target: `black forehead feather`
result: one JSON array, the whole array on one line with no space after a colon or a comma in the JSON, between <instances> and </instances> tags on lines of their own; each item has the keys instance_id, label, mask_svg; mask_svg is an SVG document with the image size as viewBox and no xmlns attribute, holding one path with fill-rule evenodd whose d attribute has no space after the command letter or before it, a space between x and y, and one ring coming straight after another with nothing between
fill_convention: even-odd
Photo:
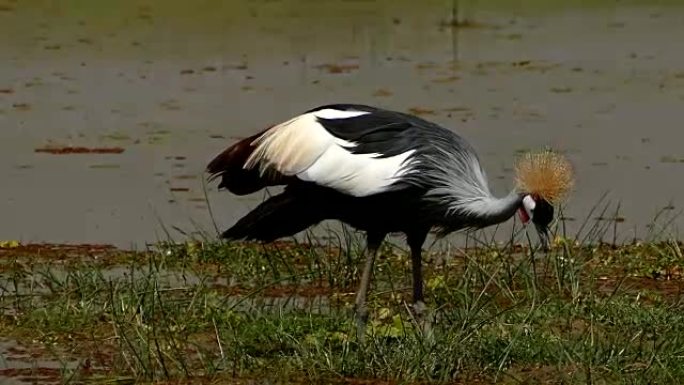
<instances>
[{"instance_id":1,"label":"black forehead feather","mask_svg":"<svg viewBox=\"0 0 684 385\"><path fill-rule=\"evenodd\" d=\"M536 203L534 210L533 221L538 224L546 226L553 220L554 213L554 209L552 205L543 199L538 199Z\"/></svg>"}]
</instances>

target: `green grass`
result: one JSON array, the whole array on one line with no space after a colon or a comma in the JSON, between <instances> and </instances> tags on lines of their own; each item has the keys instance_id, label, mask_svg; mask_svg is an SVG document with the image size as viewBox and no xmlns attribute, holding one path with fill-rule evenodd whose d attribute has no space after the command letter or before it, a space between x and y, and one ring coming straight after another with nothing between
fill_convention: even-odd
<instances>
[{"instance_id":1,"label":"green grass","mask_svg":"<svg viewBox=\"0 0 684 385\"><path fill-rule=\"evenodd\" d=\"M684 303L681 296L681 244L672 240L615 247L608 245L583 246L561 237L549 254L537 254L533 264L528 248L490 245L448 253L434 252L425 259L428 304L435 319L428 337L414 323L410 311L410 261L405 251L386 245L377 264L370 301L370 324L364 345L356 341L352 306L360 263L358 243L331 242L323 246L283 243L273 246L192 242L179 245L163 244L146 253L107 251L81 254L77 251L40 253L31 248L3 249L0 259L0 335L17 340L17 346L43 362L59 362L61 381L107 380L147 382L312 382L344 383L383 381L394 383L590 383L603 384L680 383L684 378Z\"/></svg>"}]
</instances>

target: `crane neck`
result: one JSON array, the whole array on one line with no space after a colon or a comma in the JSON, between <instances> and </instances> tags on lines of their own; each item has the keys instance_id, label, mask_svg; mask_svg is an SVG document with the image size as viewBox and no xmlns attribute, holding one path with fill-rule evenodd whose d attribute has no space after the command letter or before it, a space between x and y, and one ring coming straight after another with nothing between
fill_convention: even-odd
<instances>
[{"instance_id":1,"label":"crane neck","mask_svg":"<svg viewBox=\"0 0 684 385\"><path fill-rule=\"evenodd\" d=\"M502 198L498 198L491 196L479 197L463 203L460 209L460 213L454 213L456 216L465 214L476 226L483 227L500 223L505 221L512 217L521 206L524 195L526 195L514 190L506 196Z\"/></svg>"}]
</instances>

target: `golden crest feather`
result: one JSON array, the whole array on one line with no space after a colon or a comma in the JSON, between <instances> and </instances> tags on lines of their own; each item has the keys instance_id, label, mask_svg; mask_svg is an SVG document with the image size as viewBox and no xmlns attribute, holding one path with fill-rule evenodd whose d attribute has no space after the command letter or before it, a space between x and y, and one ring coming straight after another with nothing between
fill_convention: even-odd
<instances>
[{"instance_id":1,"label":"golden crest feather","mask_svg":"<svg viewBox=\"0 0 684 385\"><path fill-rule=\"evenodd\" d=\"M574 184L574 174L573 169L569 161L561 154L548 150L544 150L539 152L529 152L521 156L516 163L515 169L517 189L522 192L538 195L552 204L556 204L561 202L572 188Z\"/></svg>"}]
</instances>

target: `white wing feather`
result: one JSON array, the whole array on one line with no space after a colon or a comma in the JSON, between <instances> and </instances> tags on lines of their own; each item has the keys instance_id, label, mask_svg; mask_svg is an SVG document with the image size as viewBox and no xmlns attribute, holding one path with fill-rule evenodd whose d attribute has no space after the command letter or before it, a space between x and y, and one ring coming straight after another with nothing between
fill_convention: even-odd
<instances>
[{"instance_id":1,"label":"white wing feather","mask_svg":"<svg viewBox=\"0 0 684 385\"><path fill-rule=\"evenodd\" d=\"M358 197L366 196L385 191L396 180L410 171L409 163L413 150L408 151L394 156L381 158L381 154L353 154L349 150L357 144L334 136L318 123L317 117L328 119L343 119L369 114L364 111L341 111L333 109L324 109L301 115L271 128L254 141L255 149L244 165L245 168L260 167L263 174L270 166L286 176L296 175L299 179L335 189L341 192Z\"/></svg>"}]
</instances>

